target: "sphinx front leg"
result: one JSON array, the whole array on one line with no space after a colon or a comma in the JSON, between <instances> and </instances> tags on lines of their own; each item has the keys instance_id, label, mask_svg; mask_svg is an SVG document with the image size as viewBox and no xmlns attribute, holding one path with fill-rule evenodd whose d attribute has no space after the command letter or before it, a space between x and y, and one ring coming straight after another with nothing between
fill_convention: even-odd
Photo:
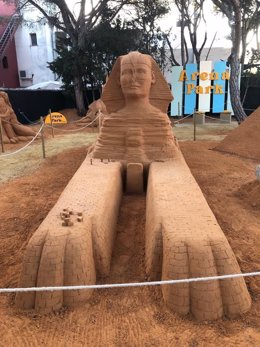
<instances>
[{"instance_id":1,"label":"sphinx front leg","mask_svg":"<svg viewBox=\"0 0 260 347\"><path fill-rule=\"evenodd\" d=\"M147 196L146 258L147 272L155 278L160 276L162 280L207 277L229 274L240 273L240 269L233 252L226 238L218 224L203 195L186 164L182 157L173 162L151 164L149 175ZM223 316L234 317L247 311L252 304L243 278L176 284L162 286L163 297L168 307L180 314L192 313L198 320L212 320ZM158 270L158 263L161 264L161 274Z\"/></svg>"},{"instance_id":2,"label":"sphinx front leg","mask_svg":"<svg viewBox=\"0 0 260 347\"><path fill-rule=\"evenodd\" d=\"M95 160L91 166L88 157L83 163L65 189L56 204L39 227L29 242L24 257L20 282L20 287L44 287L95 284L97 272L100 276L106 276L109 272L116 224L122 193L121 168L119 163L104 164ZM72 291L51 291L20 293L16 295L16 305L23 309L36 309L42 312L47 312L58 309L63 306L72 306L86 301L91 295L91 290L74 290Z\"/></svg>"}]
</instances>

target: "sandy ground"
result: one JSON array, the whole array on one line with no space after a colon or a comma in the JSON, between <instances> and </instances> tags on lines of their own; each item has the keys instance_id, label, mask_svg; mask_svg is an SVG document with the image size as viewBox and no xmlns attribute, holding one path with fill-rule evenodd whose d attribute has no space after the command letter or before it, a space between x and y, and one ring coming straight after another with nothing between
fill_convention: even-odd
<instances>
[{"instance_id":1,"label":"sandy ground","mask_svg":"<svg viewBox=\"0 0 260 347\"><path fill-rule=\"evenodd\" d=\"M214 322L195 322L191 316L183 318L171 312L164 307L159 288L141 288L97 290L90 301L81 307L74 309L63 309L56 313L41 315L34 312L20 312L15 308L12 294L0 294L0 346L145 346L185 346L189 347L204 346L260 346L260 277L246 279L253 302L252 311L235 320L222 319ZM48 140L53 141L53 152L37 165L32 164L34 159L32 153L24 157L7 164L4 170L6 179L0 183L0 287L17 287L24 249L30 237L55 203L60 194L85 157L89 140L87 136L94 136L91 130L75 135L79 138L86 136L86 142L75 143L68 149L67 144L72 142L73 136L55 136L54 140L49 136ZM186 141L180 143L185 158L235 253L243 272L260 271L260 218L258 196L259 182L255 180L255 168L257 161L223 153L213 150L218 141ZM145 196L129 196L125 195L122 203L117 228L117 238L115 244L110 276L105 283L145 281L144 260ZM21 161L26 163L30 170L21 167L18 175L15 167ZM1 165L1 179L4 159L0 157Z\"/></svg>"}]
</instances>

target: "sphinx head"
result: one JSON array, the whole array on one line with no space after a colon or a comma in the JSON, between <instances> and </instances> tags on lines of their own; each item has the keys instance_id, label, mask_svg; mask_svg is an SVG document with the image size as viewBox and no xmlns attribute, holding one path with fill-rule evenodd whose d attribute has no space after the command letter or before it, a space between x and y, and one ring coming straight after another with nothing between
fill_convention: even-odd
<instances>
[{"instance_id":1,"label":"sphinx head","mask_svg":"<svg viewBox=\"0 0 260 347\"><path fill-rule=\"evenodd\" d=\"M142 54L138 52L133 52L121 57L120 72L120 85L125 99L142 98L149 98L150 91L151 87L155 82L155 76L154 72L152 68L152 61L150 56Z\"/></svg>"},{"instance_id":2,"label":"sphinx head","mask_svg":"<svg viewBox=\"0 0 260 347\"><path fill-rule=\"evenodd\" d=\"M137 52L131 52L126 55L119 57L115 63L107 81L103 89L102 96L102 100L106 105L108 113L120 110L130 101L140 100L148 102L165 113L167 111L169 103L172 99L172 95L168 85L157 64L151 56Z\"/></svg>"}]
</instances>

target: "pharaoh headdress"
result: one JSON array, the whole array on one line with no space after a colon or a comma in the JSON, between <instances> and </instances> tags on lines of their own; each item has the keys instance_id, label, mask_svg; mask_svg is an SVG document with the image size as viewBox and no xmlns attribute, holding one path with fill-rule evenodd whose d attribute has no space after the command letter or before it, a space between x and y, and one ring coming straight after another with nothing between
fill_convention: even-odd
<instances>
[{"instance_id":1,"label":"pharaoh headdress","mask_svg":"<svg viewBox=\"0 0 260 347\"><path fill-rule=\"evenodd\" d=\"M120 82L120 75L121 61L124 56L120 56L116 61L114 65L110 75L104 87L101 99L105 104L107 108L108 113L111 113L123 108L125 103L123 94L121 89ZM173 98L169 87L156 62L151 56L143 54L136 52L143 56L148 57L151 61L151 67L154 73L155 79L155 83L151 86L149 99L151 104L162 111L163 113L167 113L168 106Z\"/></svg>"}]
</instances>

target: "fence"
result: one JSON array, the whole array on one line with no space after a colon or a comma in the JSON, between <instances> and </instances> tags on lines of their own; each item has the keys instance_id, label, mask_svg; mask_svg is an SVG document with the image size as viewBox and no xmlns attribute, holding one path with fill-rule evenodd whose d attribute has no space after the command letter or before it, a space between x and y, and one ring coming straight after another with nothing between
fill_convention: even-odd
<instances>
[{"instance_id":1,"label":"fence","mask_svg":"<svg viewBox=\"0 0 260 347\"><path fill-rule=\"evenodd\" d=\"M63 91L59 90L38 90L16 89L0 89L7 93L10 101L19 121L23 124L28 124L28 123L37 121L40 117L44 117L48 114L50 109L54 112L66 108L76 108L75 102L71 96L65 95ZM97 100L99 97L99 91L95 90L93 94L92 91L87 91L85 99L89 101L90 104L93 100L93 95Z\"/></svg>"}]
</instances>

